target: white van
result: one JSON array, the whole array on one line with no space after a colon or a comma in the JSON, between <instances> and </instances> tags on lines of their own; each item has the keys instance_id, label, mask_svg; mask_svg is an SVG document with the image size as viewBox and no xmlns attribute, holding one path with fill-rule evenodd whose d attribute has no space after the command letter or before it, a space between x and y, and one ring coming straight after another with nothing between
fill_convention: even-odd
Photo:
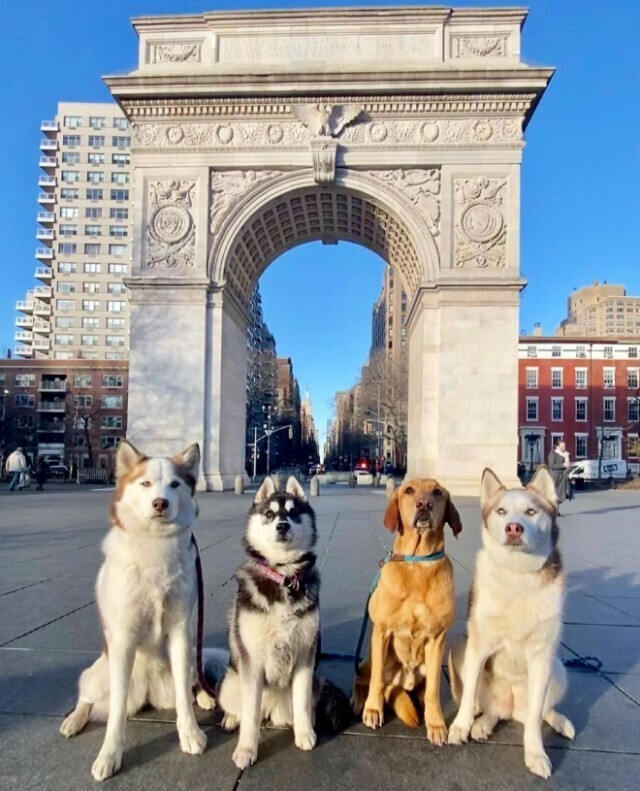
<instances>
[{"instance_id":1,"label":"white van","mask_svg":"<svg viewBox=\"0 0 640 791\"><path fill-rule=\"evenodd\" d=\"M572 481L596 482L599 477L599 460L589 460L576 461L570 465L568 472L568 477ZM617 480L627 480L628 474L628 465L625 460L615 459L603 459L601 463L601 475L603 482L611 478Z\"/></svg>"}]
</instances>

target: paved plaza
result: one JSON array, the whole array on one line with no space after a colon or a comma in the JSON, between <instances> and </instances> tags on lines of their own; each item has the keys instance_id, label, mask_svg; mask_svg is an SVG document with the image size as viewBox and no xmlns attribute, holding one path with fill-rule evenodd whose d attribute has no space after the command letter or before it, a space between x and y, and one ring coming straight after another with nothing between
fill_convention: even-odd
<instances>
[{"instance_id":1,"label":"paved plaza","mask_svg":"<svg viewBox=\"0 0 640 791\"><path fill-rule=\"evenodd\" d=\"M109 492L61 484L44 493L0 492L0 789L68 791L95 788L89 771L105 733L102 726L92 726L71 741L58 735L59 723L75 702L77 677L99 652L101 641L94 601L94 581L100 562L100 541L105 532ZM584 492L564 507L560 527L569 591L562 645L563 657L594 655L602 661L601 672L569 671L569 693L560 707L575 723L577 736L571 745L545 727L545 742L555 770L548 789L637 789L640 765L640 492ZM198 712L209 739L205 755L194 758L180 753L172 712L148 712L128 723L123 770L107 783L109 789L213 789L223 791L332 789L527 789L545 786L524 768L520 725L500 725L488 743L438 749L427 743L422 729L414 731L393 720L374 733L357 724L333 739L322 738L311 754L295 750L291 731L264 730L257 764L241 774L230 761L237 737L220 730L217 714ZM353 653L369 584L390 537L380 523L386 501L383 490L324 486L314 502L319 522L318 556L322 572L322 649L335 657L323 663L323 672L348 691L352 665L334 655ZM242 557L240 538L251 495L200 494L201 515L197 530L203 560L206 598L205 644L226 645L225 616L235 591L234 572ZM457 542L447 535L447 551L455 565L459 617L455 629L462 630L475 553L480 543L478 501L470 498L457 501L465 529ZM444 684L445 715L449 723L454 713L449 690Z\"/></svg>"}]
</instances>

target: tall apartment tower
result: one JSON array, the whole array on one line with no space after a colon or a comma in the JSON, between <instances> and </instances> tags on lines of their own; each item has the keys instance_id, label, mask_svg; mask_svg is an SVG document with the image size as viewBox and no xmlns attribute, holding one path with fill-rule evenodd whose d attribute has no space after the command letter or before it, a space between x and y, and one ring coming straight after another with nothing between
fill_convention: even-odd
<instances>
[{"instance_id":1,"label":"tall apartment tower","mask_svg":"<svg viewBox=\"0 0 640 791\"><path fill-rule=\"evenodd\" d=\"M560 324L554 333L558 336L571 337L583 336L588 337L624 337L640 335L640 297L626 296L625 286L595 282L591 285L577 289L567 298L567 316Z\"/></svg>"},{"instance_id":2,"label":"tall apartment tower","mask_svg":"<svg viewBox=\"0 0 640 791\"><path fill-rule=\"evenodd\" d=\"M115 104L59 103L56 118L41 123L40 159L38 228L35 235L38 240L36 278L41 284L29 291L25 299L17 302L15 357L26 358L117 360L127 359L129 350L129 306L122 279L129 267L131 256L131 200L130 129L126 119Z\"/></svg>"},{"instance_id":3,"label":"tall apartment tower","mask_svg":"<svg viewBox=\"0 0 640 791\"><path fill-rule=\"evenodd\" d=\"M390 358L397 359L406 352L406 333L407 297L399 277L391 266L384 269L382 290L372 310L372 333L371 354L385 350Z\"/></svg>"}]
</instances>

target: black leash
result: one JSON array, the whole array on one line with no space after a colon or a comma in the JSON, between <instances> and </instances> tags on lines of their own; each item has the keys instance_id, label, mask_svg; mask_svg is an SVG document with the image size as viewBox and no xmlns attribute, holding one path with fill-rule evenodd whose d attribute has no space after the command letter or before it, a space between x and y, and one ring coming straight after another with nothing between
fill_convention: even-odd
<instances>
[{"instance_id":1,"label":"black leash","mask_svg":"<svg viewBox=\"0 0 640 791\"><path fill-rule=\"evenodd\" d=\"M209 686L205 678L202 660L204 621L204 597L203 578L201 560L198 546L195 537L192 532L191 538L196 554L195 566L197 581L197 635L196 658L196 668L198 680L202 689L215 701L215 693Z\"/></svg>"}]
</instances>

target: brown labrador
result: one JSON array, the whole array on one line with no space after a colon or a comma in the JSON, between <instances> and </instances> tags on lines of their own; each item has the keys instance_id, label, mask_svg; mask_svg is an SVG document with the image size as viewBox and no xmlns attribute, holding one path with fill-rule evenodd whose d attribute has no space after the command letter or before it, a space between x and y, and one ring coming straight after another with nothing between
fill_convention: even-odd
<instances>
[{"instance_id":1,"label":"brown labrador","mask_svg":"<svg viewBox=\"0 0 640 791\"><path fill-rule=\"evenodd\" d=\"M409 692L426 684L424 717L429 742L442 746L448 737L440 702L440 678L447 631L455 620L455 597L453 567L447 556L432 561L406 562L400 556L427 556L444 550L444 527L447 522L456 537L462 529L460 517L446 490L434 479L408 479L396 490L384 516L385 527L396 535L393 549L394 557L382 567L379 583L370 600L368 610L372 625L371 647L367 659L360 665L354 684L352 704L357 715L361 712L364 724L375 729L383 724L385 703L389 703L399 718L409 726L418 727L419 717Z\"/></svg>"}]
</instances>

